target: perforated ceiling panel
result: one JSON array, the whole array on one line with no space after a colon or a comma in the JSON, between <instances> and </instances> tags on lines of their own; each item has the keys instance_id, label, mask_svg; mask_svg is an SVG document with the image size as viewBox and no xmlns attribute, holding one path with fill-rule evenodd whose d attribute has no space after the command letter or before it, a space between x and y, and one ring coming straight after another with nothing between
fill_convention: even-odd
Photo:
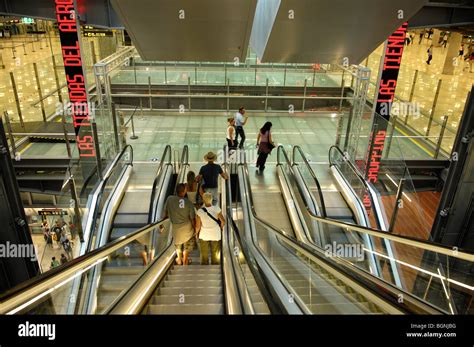
<instances>
[{"instance_id":1,"label":"perforated ceiling panel","mask_svg":"<svg viewBox=\"0 0 474 347\"><path fill-rule=\"evenodd\" d=\"M112 4L120 19L124 25L143 60L192 61L233 61L236 57L241 61L245 61L256 7L257 0L112 0Z\"/></svg>"},{"instance_id":2,"label":"perforated ceiling panel","mask_svg":"<svg viewBox=\"0 0 474 347\"><path fill-rule=\"evenodd\" d=\"M318 63L343 63L343 58L348 57L350 64L359 63L367 56L404 22L408 20L426 4L427 0L271 0L259 0L252 32L251 44L263 62Z\"/></svg>"}]
</instances>

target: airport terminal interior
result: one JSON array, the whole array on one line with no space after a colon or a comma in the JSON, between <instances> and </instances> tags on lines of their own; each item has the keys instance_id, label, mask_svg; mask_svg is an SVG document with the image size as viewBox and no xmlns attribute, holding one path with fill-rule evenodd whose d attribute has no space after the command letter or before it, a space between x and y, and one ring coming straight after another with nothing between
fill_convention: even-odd
<instances>
[{"instance_id":1,"label":"airport terminal interior","mask_svg":"<svg viewBox=\"0 0 474 347\"><path fill-rule=\"evenodd\" d=\"M171 314L312 315L474 315L474 0L359 0L355 1L301 0L74 0L26 1L4 0L0 6L0 314L103 314L166 315Z\"/></svg>"}]
</instances>

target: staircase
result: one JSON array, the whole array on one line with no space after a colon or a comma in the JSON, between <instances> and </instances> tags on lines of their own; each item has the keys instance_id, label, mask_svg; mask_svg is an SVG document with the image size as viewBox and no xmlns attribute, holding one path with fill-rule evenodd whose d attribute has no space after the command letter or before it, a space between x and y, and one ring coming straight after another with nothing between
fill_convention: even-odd
<instances>
[{"instance_id":1,"label":"staircase","mask_svg":"<svg viewBox=\"0 0 474 347\"><path fill-rule=\"evenodd\" d=\"M225 314L224 299L221 265L200 265L199 252L197 249L190 253L191 264L187 266L182 266L174 264L150 300L148 305L143 312L145 314Z\"/></svg>"},{"instance_id":2,"label":"staircase","mask_svg":"<svg viewBox=\"0 0 474 347\"><path fill-rule=\"evenodd\" d=\"M109 242L121 237L129 234L146 225L148 221L149 204L151 193L153 180L156 172L156 163L135 163L125 193L115 216L109 237ZM111 303L126 289L130 287L144 270L142 254L144 250L144 245L137 240L128 245L127 250L121 249L114 253L102 267L97 295L97 308L95 313L101 313L108 308ZM161 234L158 234L160 244L166 244L166 240L161 240Z\"/></svg>"}]
</instances>

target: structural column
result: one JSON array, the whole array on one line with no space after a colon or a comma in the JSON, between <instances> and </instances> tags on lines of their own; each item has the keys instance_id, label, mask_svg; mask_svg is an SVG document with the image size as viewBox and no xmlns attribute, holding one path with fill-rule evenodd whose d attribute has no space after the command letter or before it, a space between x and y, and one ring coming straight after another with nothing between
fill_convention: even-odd
<instances>
[{"instance_id":1,"label":"structural column","mask_svg":"<svg viewBox=\"0 0 474 347\"><path fill-rule=\"evenodd\" d=\"M464 62L458 58L459 52L460 46L461 48L462 35L458 33L453 32L449 38L447 47L447 51L442 73L443 74L453 75L455 68L458 64L462 64ZM467 52L467 46L466 48Z\"/></svg>"}]
</instances>

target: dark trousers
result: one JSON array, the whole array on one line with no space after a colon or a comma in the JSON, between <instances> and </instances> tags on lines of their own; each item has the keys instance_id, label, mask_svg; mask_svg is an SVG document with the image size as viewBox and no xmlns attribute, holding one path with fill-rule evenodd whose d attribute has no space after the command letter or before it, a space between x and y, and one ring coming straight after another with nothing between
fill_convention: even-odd
<instances>
[{"instance_id":1,"label":"dark trousers","mask_svg":"<svg viewBox=\"0 0 474 347\"><path fill-rule=\"evenodd\" d=\"M427 63L429 66L432 59L432 55L429 55L428 59L426 63Z\"/></svg>"},{"instance_id":2,"label":"dark trousers","mask_svg":"<svg viewBox=\"0 0 474 347\"><path fill-rule=\"evenodd\" d=\"M200 246L200 251L201 265L209 265L209 250L211 254L211 264L214 265L218 265L220 262L221 245L221 241L213 241L199 240Z\"/></svg>"},{"instance_id":3,"label":"dark trousers","mask_svg":"<svg viewBox=\"0 0 474 347\"><path fill-rule=\"evenodd\" d=\"M246 138L244 130L242 126L238 126L235 128L236 130L235 146L236 148L238 143L240 145L238 145L240 149L243 149L244 143ZM238 140L238 139L239 135L241 137L240 144Z\"/></svg>"},{"instance_id":4,"label":"dark trousers","mask_svg":"<svg viewBox=\"0 0 474 347\"><path fill-rule=\"evenodd\" d=\"M227 141L227 145L229 150L233 150L237 148L237 142L238 141L234 140L234 145L232 145L232 141L228 139L226 139Z\"/></svg>"},{"instance_id":5,"label":"dark trousers","mask_svg":"<svg viewBox=\"0 0 474 347\"><path fill-rule=\"evenodd\" d=\"M269 154L270 153L266 153L260 152L257 159L257 163L256 164L259 169L262 170L264 169L267 158Z\"/></svg>"}]
</instances>

